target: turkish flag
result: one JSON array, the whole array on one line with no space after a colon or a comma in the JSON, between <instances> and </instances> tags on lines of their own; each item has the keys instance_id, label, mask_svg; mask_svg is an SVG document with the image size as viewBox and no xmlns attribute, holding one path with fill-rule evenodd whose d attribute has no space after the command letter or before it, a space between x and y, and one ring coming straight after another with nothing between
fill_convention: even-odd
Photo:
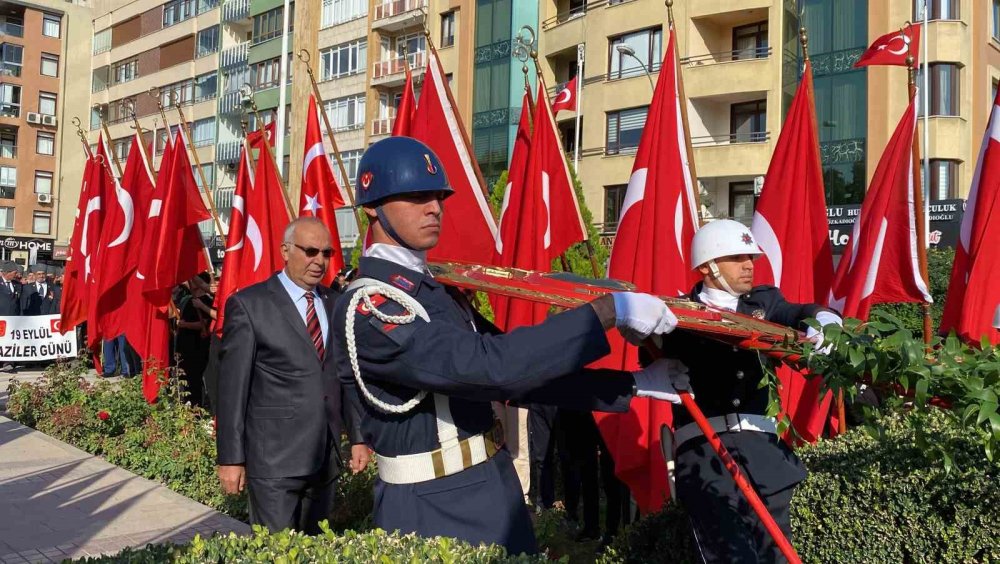
<instances>
[{"instance_id":1,"label":"turkish flag","mask_svg":"<svg viewBox=\"0 0 1000 564\"><path fill-rule=\"evenodd\" d=\"M90 155L86 160L70 245L64 277L63 288L60 306L60 331L64 334L87 319L87 304L88 292L84 283L84 263L88 252L80 245L85 241L84 232L92 232L91 221L96 222L97 218L93 214L100 212L100 199L98 186L101 181L100 176L106 173L95 155ZM103 137L99 135L98 148L103 146Z\"/></svg>"},{"instance_id":2,"label":"turkish flag","mask_svg":"<svg viewBox=\"0 0 1000 564\"><path fill-rule=\"evenodd\" d=\"M878 164L846 248L840 260L830 295L830 306L842 312L844 316L867 320L871 305L879 303L933 301L918 266L917 228L914 205L913 140L915 125L915 100L911 100L884 152Z\"/></svg>"},{"instance_id":3,"label":"turkish flag","mask_svg":"<svg viewBox=\"0 0 1000 564\"><path fill-rule=\"evenodd\" d=\"M178 131L162 198L158 229L157 245L144 247L151 257L142 266L142 273L146 276L142 291L152 303L159 307L165 306L170 302L172 289L210 267L198 223L213 219L206 207L194 178L187 151L187 142L183 130Z\"/></svg>"},{"instance_id":4,"label":"turkish flag","mask_svg":"<svg viewBox=\"0 0 1000 564\"><path fill-rule=\"evenodd\" d=\"M110 168L112 163L105 139L99 138L97 160L100 164L93 169L93 182L88 186L89 194L88 202L84 217L80 247L83 257L82 272L77 272L78 279L81 283L81 290L86 294L87 324L87 347L94 351L104 336L98 317L97 296L97 280L102 252L101 241L102 233L105 229L107 204L115 198L118 182L112 175Z\"/></svg>"},{"instance_id":5,"label":"turkish flag","mask_svg":"<svg viewBox=\"0 0 1000 564\"><path fill-rule=\"evenodd\" d=\"M973 344L979 344L984 335L992 345L1000 344L1000 333L992 325L994 315L1000 305L1000 287L995 278L1000 269L1000 248L996 245L1000 238L1000 94L995 100L981 147L962 223L940 328L941 333L946 334L953 330L963 339Z\"/></svg>"},{"instance_id":6,"label":"turkish flag","mask_svg":"<svg viewBox=\"0 0 1000 564\"><path fill-rule=\"evenodd\" d=\"M699 223L690 169L690 156L687 152L679 96L679 77L676 66L676 37L671 28L667 47L626 192L617 233L611 253L608 277L633 282L640 291L669 296L687 294L698 278L689 261L690 244ZM665 464L661 453L660 432L662 425L673 424L670 403L635 397L627 414L595 413L595 418L614 459L617 476L629 486L642 512L656 511L669 497ZM598 363L603 367L634 371L638 366L637 350L616 335L609 335L613 353Z\"/></svg>"},{"instance_id":7,"label":"turkish flag","mask_svg":"<svg viewBox=\"0 0 1000 564\"><path fill-rule=\"evenodd\" d=\"M875 40L854 65L855 68L877 65L907 66L906 59L908 55L912 55L914 68L918 63L920 40L920 24L914 24L901 31L895 31L884 35ZM909 49L907 49L907 39L909 39Z\"/></svg>"},{"instance_id":8,"label":"turkish flag","mask_svg":"<svg viewBox=\"0 0 1000 564\"><path fill-rule=\"evenodd\" d=\"M529 166L532 140L531 125L531 94L526 90L523 99L520 118L511 159L500 218L499 235L494 263L500 266L521 268L546 272L550 270L549 254L544 247L544 235L547 225L547 220L538 183L532 182ZM546 318L548 309L546 304L534 303L491 294L491 303L494 313L494 323L505 332L521 326L538 324Z\"/></svg>"},{"instance_id":9,"label":"turkish flag","mask_svg":"<svg viewBox=\"0 0 1000 564\"><path fill-rule=\"evenodd\" d=\"M438 246L428 252L428 260L437 261L455 260L483 264L492 263L497 235L497 226L483 190L481 175L459 116L435 50L428 51L428 60L420 102L414 115L411 136L426 144L440 159L454 194L446 200Z\"/></svg>"},{"instance_id":10,"label":"turkish flag","mask_svg":"<svg viewBox=\"0 0 1000 564\"><path fill-rule=\"evenodd\" d=\"M577 85L578 76L577 75L560 89L552 103L551 110L553 114L557 114L560 110L576 111L577 107Z\"/></svg>"},{"instance_id":11,"label":"turkish flag","mask_svg":"<svg viewBox=\"0 0 1000 564\"><path fill-rule=\"evenodd\" d=\"M264 281L275 272L283 268L281 249L284 229L290 221L288 212L284 199L277 169L273 161L267 157L265 152L259 152L256 175L251 175L251 156L247 149L251 151L260 147L263 136L254 136L255 145L245 144L241 152L222 272L214 303L217 314L213 329L221 338L224 321L224 305L229 296L243 288Z\"/></svg>"},{"instance_id":12,"label":"turkish flag","mask_svg":"<svg viewBox=\"0 0 1000 564\"><path fill-rule=\"evenodd\" d=\"M96 304L94 316L101 333L108 338L120 335L125 331L125 306L128 283L138 265L142 249L144 223L140 214L142 209L148 209L148 203L153 191L153 180L141 139L137 133L133 137L122 179L114 187L114 199L107 201L104 223L99 244L100 251L92 302Z\"/></svg>"},{"instance_id":13,"label":"turkish flag","mask_svg":"<svg viewBox=\"0 0 1000 564\"><path fill-rule=\"evenodd\" d=\"M393 136L411 136L412 124L417 105L413 84L412 73L407 63L406 68L406 81L404 85L401 99L396 111L396 115L391 134Z\"/></svg>"},{"instance_id":14,"label":"turkish flag","mask_svg":"<svg viewBox=\"0 0 1000 564\"><path fill-rule=\"evenodd\" d=\"M811 63L806 59L804 73L776 144L753 219L752 228L757 243L765 253L755 264L755 283L777 286L788 301L799 303L826 303L833 276L833 266L816 120ZM819 393L822 379L809 379L783 364L778 371L781 387L781 405L797 433L811 443L820 438L832 395L828 393L820 403Z\"/></svg>"},{"instance_id":15,"label":"turkish flag","mask_svg":"<svg viewBox=\"0 0 1000 564\"><path fill-rule=\"evenodd\" d=\"M330 231L333 254L322 282L323 285L330 286L337 274L344 267L344 261L337 224L335 210L345 206L344 199L331 167L320 132L314 95L310 95L305 137L305 152L302 169L303 176L300 194L299 217L318 217ZM275 167L268 167L274 169L276 188L281 189L280 178ZM258 161L258 176L262 169Z\"/></svg>"}]
</instances>

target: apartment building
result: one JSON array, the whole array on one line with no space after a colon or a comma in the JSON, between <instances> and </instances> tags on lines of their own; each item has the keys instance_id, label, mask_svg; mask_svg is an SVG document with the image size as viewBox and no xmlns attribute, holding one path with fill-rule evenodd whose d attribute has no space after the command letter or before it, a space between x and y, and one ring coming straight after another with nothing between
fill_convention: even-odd
<instances>
[{"instance_id":1,"label":"apartment building","mask_svg":"<svg viewBox=\"0 0 1000 564\"><path fill-rule=\"evenodd\" d=\"M64 260L84 165L81 145L70 122L73 116L86 116L89 96L74 89L72 85L84 83L89 73L89 58L71 46L90 42L89 9L82 3L40 0L29 3L0 1L0 259L16 261L23 264ZM69 209L69 221L59 219L65 212Z\"/></svg>"},{"instance_id":2,"label":"apartment building","mask_svg":"<svg viewBox=\"0 0 1000 564\"><path fill-rule=\"evenodd\" d=\"M673 7L695 164L707 216L734 218L749 223L790 100L797 86L802 58L797 29L806 27L814 76L817 117L828 205L859 204L885 144L908 102L905 69L884 67L852 68L871 40L919 19L923 0L676 0ZM547 0L540 5L540 48L551 93L577 74L577 44L584 44L580 175L588 204L605 233L613 236L652 91L649 81L657 78L667 39L667 11L661 0ZM929 0L930 107L929 192L932 201L962 198L967 194L1000 67L1000 1ZM568 152L573 152L575 113L562 111L558 118Z\"/></svg>"}]
</instances>

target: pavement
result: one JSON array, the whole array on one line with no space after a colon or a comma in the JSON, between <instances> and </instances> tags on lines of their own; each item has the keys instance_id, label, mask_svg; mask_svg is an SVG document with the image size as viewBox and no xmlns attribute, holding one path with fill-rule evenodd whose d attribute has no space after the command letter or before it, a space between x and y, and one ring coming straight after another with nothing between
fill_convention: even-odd
<instances>
[{"instance_id":1,"label":"pavement","mask_svg":"<svg viewBox=\"0 0 1000 564\"><path fill-rule=\"evenodd\" d=\"M211 536L213 532L247 534L250 530L248 525L80 450L0 415L0 559L0 563L52 562L115 553L126 547L142 547L150 543L186 543L196 535ZM4 373L0 375L0 414L6 409L7 386L11 375ZM41 371L23 371L13 376L23 382L41 377Z\"/></svg>"}]
</instances>

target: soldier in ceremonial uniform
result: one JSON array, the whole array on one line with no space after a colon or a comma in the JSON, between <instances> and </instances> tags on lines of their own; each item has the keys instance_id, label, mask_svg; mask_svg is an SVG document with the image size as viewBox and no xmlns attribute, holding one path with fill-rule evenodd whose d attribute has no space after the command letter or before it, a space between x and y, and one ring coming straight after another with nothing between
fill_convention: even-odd
<instances>
[{"instance_id":1,"label":"soldier in ceremonial uniform","mask_svg":"<svg viewBox=\"0 0 1000 564\"><path fill-rule=\"evenodd\" d=\"M759 385L764 375L758 353L741 349L689 332L680 331L663 338L664 355L680 360L690 369L690 384L704 413L789 540L791 536L789 509L794 487L807 476L798 458L776 434L776 420L765 415L770 393ZM674 435L677 496L690 513L697 542L705 562L772 562L782 560L779 550L686 410L674 410ZM691 300L807 331L807 335L820 342L822 334L803 323L813 317L823 325L842 322L838 314L817 304L789 304L775 286L753 286L754 259L762 253L748 227L731 220L714 220L697 231L692 241L691 260L703 278L688 295Z\"/></svg>"},{"instance_id":2,"label":"soldier in ceremonial uniform","mask_svg":"<svg viewBox=\"0 0 1000 564\"><path fill-rule=\"evenodd\" d=\"M609 353L605 330L616 327L633 342L673 330L677 320L661 300L644 294L619 293L550 317L545 323L503 334L476 312L461 291L438 283L427 268L425 252L437 245L445 200L452 192L439 159L428 147L409 137L392 137L369 146L359 165L356 200L371 221L373 242L359 263L359 276L339 299L332 316L339 371L346 403L351 396L362 436L375 453L379 475L374 492L374 520L377 527L425 536L453 536L474 543L497 543L513 554L538 551L532 526L510 455L502 445L503 432L495 424L491 401L552 403L587 410L626 411L633 395L679 401L674 385L683 386L686 369L675 361L661 360L636 373L605 370L582 370L585 365Z\"/></svg>"}]
</instances>

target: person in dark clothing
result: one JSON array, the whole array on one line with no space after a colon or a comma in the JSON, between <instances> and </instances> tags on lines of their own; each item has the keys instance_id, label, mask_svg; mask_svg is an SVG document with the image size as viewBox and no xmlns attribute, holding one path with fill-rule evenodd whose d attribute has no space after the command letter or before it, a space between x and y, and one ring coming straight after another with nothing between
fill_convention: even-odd
<instances>
[{"instance_id":1,"label":"person in dark clothing","mask_svg":"<svg viewBox=\"0 0 1000 564\"><path fill-rule=\"evenodd\" d=\"M208 283L200 276L194 276L188 283L190 296L183 296L177 305L180 316L177 325L176 349L180 357L178 366L183 372L183 377L191 404L201 406L204 402L204 393L203 374L208 362L212 304L214 298L209 292Z\"/></svg>"}]
</instances>

